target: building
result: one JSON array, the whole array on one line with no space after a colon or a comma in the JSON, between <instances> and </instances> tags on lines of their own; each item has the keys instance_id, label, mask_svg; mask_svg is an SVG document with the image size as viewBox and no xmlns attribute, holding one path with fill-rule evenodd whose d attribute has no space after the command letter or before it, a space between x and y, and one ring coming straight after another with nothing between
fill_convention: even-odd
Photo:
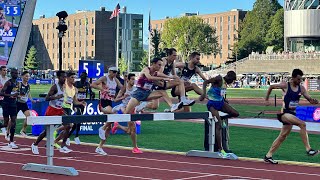
<instances>
[{"instance_id":1,"label":"building","mask_svg":"<svg viewBox=\"0 0 320 180\"><path fill-rule=\"evenodd\" d=\"M68 29L63 38L63 57L62 55L63 61L62 69L66 70L70 68L77 70L79 66L79 60L87 59L91 59L103 61L105 69L109 66L114 66L116 62L116 18L110 19L111 11L105 11L104 6L98 11L78 11L74 14L70 14L66 19L66 22ZM37 50L37 57L40 61L40 69L49 69L56 70L59 68L58 39L58 31L56 28L58 25L58 17L45 18L43 15L40 19L34 20L29 45L34 45ZM120 26L119 39L119 58L123 57L127 61L130 66L130 71L137 71L143 54L143 15L139 14L126 14L126 7L120 15L119 25Z\"/></svg>"},{"instance_id":2,"label":"building","mask_svg":"<svg viewBox=\"0 0 320 180\"><path fill-rule=\"evenodd\" d=\"M203 19L207 23L216 29L216 36L218 37L218 41L221 50L219 54L213 55L215 54L209 55L201 55L201 63L206 66L211 66L215 67L220 65L234 57L232 53L234 44L237 40L240 21L244 19L246 12L238 9L233 9L232 11L212 14L201 15L192 13L186 13L182 15L186 16L190 16L195 15ZM160 20L155 20L151 21L152 28L160 31L163 29L165 22L168 18Z\"/></svg>"},{"instance_id":3,"label":"building","mask_svg":"<svg viewBox=\"0 0 320 180\"><path fill-rule=\"evenodd\" d=\"M284 19L284 49L288 51L297 52L305 52L320 51L320 33L319 29L320 25L320 5L319 1L311 0L305 1L307 0L285 0L285 5L284 10L285 8Z\"/></svg>"}]
</instances>

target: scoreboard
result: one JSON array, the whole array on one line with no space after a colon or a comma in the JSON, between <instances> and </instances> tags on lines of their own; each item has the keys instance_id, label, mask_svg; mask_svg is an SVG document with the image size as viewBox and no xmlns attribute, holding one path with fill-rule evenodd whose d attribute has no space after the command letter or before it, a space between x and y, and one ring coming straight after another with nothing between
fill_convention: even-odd
<instances>
[{"instance_id":1,"label":"scoreboard","mask_svg":"<svg viewBox=\"0 0 320 180\"><path fill-rule=\"evenodd\" d=\"M104 75L104 65L101 61L93 60L80 60L79 63L79 70L78 75L79 77L82 72L86 72L88 74L88 78L98 78Z\"/></svg>"}]
</instances>

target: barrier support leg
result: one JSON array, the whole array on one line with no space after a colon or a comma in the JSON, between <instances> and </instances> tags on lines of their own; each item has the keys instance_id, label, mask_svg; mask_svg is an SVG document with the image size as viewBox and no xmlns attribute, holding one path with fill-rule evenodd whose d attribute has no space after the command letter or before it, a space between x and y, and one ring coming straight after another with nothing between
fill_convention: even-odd
<instances>
[{"instance_id":1,"label":"barrier support leg","mask_svg":"<svg viewBox=\"0 0 320 180\"><path fill-rule=\"evenodd\" d=\"M222 156L222 154L218 152L214 152L215 136L215 119L216 119L215 117L211 119L205 119L207 122L209 126L209 137L208 136L209 151L192 150L187 152L186 155L187 156L204 157L211 158L215 158L226 159L235 160L239 158L233 153L227 153L227 156ZM208 134L205 134L206 137Z\"/></svg>"},{"instance_id":2,"label":"barrier support leg","mask_svg":"<svg viewBox=\"0 0 320 180\"><path fill-rule=\"evenodd\" d=\"M54 148L53 144L54 142L53 133L55 129L54 125L46 125L46 136L47 140L46 144L46 148L47 164L40 164L32 163L28 163L22 167L23 170L39 172L57 174L72 176L76 176L79 175L78 171L77 171L72 167L54 166L53 164Z\"/></svg>"}]
</instances>

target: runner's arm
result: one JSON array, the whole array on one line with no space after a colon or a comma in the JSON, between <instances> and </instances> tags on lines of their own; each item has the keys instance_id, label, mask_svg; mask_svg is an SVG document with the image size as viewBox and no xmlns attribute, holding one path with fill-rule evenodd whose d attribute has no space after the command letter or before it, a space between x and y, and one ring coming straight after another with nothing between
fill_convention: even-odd
<instances>
[{"instance_id":1,"label":"runner's arm","mask_svg":"<svg viewBox=\"0 0 320 180\"><path fill-rule=\"evenodd\" d=\"M176 69L175 71L176 66L175 62L173 62L173 66L171 72L173 76L176 76Z\"/></svg>"},{"instance_id":2,"label":"runner's arm","mask_svg":"<svg viewBox=\"0 0 320 180\"><path fill-rule=\"evenodd\" d=\"M185 67L185 63L181 62L177 63L175 65L176 68L180 68L181 69Z\"/></svg>"},{"instance_id":3,"label":"runner's arm","mask_svg":"<svg viewBox=\"0 0 320 180\"><path fill-rule=\"evenodd\" d=\"M196 66L196 72L205 82L207 80L205 76L203 74L198 66Z\"/></svg>"},{"instance_id":4,"label":"runner's arm","mask_svg":"<svg viewBox=\"0 0 320 180\"><path fill-rule=\"evenodd\" d=\"M117 102L122 100L126 98L124 95L125 92L123 87L122 90L121 88L117 96L114 100L114 102Z\"/></svg>"},{"instance_id":5,"label":"runner's arm","mask_svg":"<svg viewBox=\"0 0 320 180\"><path fill-rule=\"evenodd\" d=\"M123 86L117 78L114 78L117 84L117 87L120 89L122 89Z\"/></svg>"},{"instance_id":6,"label":"runner's arm","mask_svg":"<svg viewBox=\"0 0 320 180\"><path fill-rule=\"evenodd\" d=\"M312 104L318 104L319 103L317 99L312 98L307 91L304 86L301 86L301 94Z\"/></svg>"},{"instance_id":7,"label":"runner's arm","mask_svg":"<svg viewBox=\"0 0 320 180\"><path fill-rule=\"evenodd\" d=\"M142 72L146 77L147 79L152 81L155 80L171 80L168 78L169 79L161 77L153 76L150 75L150 72L148 68L144 68L142 71Z\"/></svg>"},{"instance_id":8,"label":"runner's arm","mask_svg":"<svg viewBox=\"0 0 320 180\"><path fill-rule=\"evenodd\" d=\"M100 84L106 81L106 77L104 76L101 77L96 81L91 84L91 87L98 90L102 91L103 89L100 85L99 87Z\"/></svg>"},{"instance_id":9,"label":"runner's arm","mask_svg":"<svg viewBox=\"0 0 320 180\"><path fill-rule=\"evenodd\" d=\"M75 105L79 105L86 106L86 102L84 101L80 101L82 102L78 101L77 97L78 91L77 87L76 89L76 92L73 98L73 102Z\"/></svg>"},{"instance_id":10,"label":"runner's arm","mask_svg":"<svg viewBox=\"0 0 320 180\"><path fill-rule=\"evenodd\" d=\"M45 98L46 101L55 100L56 99L60 99L58 97L54 97L54 94L56 94L58 90L57 91L57 86L55 85L53 85L50 89L48 93Z\"/></svg>"},{"instance_id":11,"label":"runner's arm","mask_svg":"<svg viewBox=\"0 0 320 180\"><path fill-rule=\"evenodd\" d=\"M13 94L6 94L5 92L9 85L10 87L11 83L10 81L7 81L4 85L1 91L1 95L11 97L15 95ZM17 96L16 94L15 96Z\"/></svg>"},{"instance_id":12,"label":"runner's arm","mask_svg":"<svg viewBox=\"0 0 320 180\"><path fill-rule=\"evenodd\" d=\"M280 82L282 83L270 85L267 92L265 99L267 102L269 99L269 97L273 89L287 89L287 83L285 82Z\"/></svg>"}]
</instances>

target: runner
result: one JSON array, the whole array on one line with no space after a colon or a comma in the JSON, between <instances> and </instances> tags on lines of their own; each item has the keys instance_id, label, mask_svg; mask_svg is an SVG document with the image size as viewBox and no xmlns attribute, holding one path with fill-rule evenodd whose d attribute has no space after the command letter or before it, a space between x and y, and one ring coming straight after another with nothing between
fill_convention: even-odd
<instances>
[{"instance_id":1,"label":"runner","mask_svg":"<svg viewBox=\"0 0 320 180\"><path fill-rule=\"evenodd\" d=\"M7 70L6 66L1 66L0 69L1 76L0 77L0 91L1 91L4 85L9 79L7 76ZM4 126L2 129L1 127L1 130L7 140L7 130ZM2 108L2 104L4 97L4 96L0 96L0 104Z\"/></svg>"},{"instance_id":2,"label":"runner","mask_svg":"<svg viewBox=\"0 0 320 180\"><path fill-rule=\"evenodd\" d=\"M239 113L226 102L225 103L224 97L226 90L228 84L233 84L236 79L236 73L233 71L229 71L226 76L222 77L223 76L219 75L203 82L203 93L198 100L202 101L207 97L209 100L207 104L208 112L209 110L212 114L218 121L215 126L215 131L218 148L223 157L227 155L222 145L222 130L221 132L222 125L222 121L220 116L219 115L219 111L229 114L230 117L238 117ZM209 130L209 126L206 125L205 128L205 149L209 151L209 144L207 144L208 140ZM210 82L211 83L211 87L208 91L208 97L206 91L207 86Z\"/></svg>"},{"instance_id":3,"label":"runner","mask_svg":"<svg viewBox=\"0 0 320 180\"><path fill-rule=\"evenodd\" d=\"M21 110L24 114L26 118L25 119L21 130L20 133L23 137L26 137L27 117L28 117L32 114L31 113L27 104L28 99L30 99L32 103L36 103L38 101L33 100L30 93L30 85L28 84L29 78L30 80L30 75L28 71L24 71L21 75L22 79L22 81L19 85L20 96L18 97L17 104L17 114Z\"/></svg>"},{"instance_id":4,"label":"runner","mask_svg":"<svg viewBox=\"0 0 320 180\"><path fill-rule=\"evenodd\" d=\"M18 76L18 70L16 69L11 69L11 79L10 79L5 83L3 88L1 91L1 93L4 97L2 104L3 106L3 111L4 125L0 124L1 128L3 128L9 126L10 130L10 137L8 147L12 148L13 149L17 149L18 147L14 142L14 136L16 127L17 111L17 98L19 95L19 89L17 80ZM9 121L10 119L10 125L8 125ZM8 141L8 134L6 138Z\"/></svg>"},{"instance_id":5,"label":"runner","mask_svg":"<svg viewBox=\"0 0 320 180\"><path fill-rule=\"evenodd\" d=\"M46 116L60 116L64 115L64 112L62 108L62 104L64 100L64 90L66 75L65 71L57 71L56 76L57 74L58 82L59 83L54 84L50 89L48 93L45 98L46 101L49 101L49 105L46 110L45 115ZM38 147L38 145L46 135L46 130L44 130L38 137L36 141L31 145L32 153L35 154L39 154Z\"/></svg>"},{"instance_id":6,"label":"runner","mask_svg":"<svg viewBox=\"0 0 320 180\"><path fill-rule=\"evenodd\" d=\"M265 162L273 164L279 164L272 157L275 152L280 146L291 132L293 125L300 127L300 134L301 138L306 150L307 155L314 156L318 154L320 150L315 150L310 147L308 135L306 128L306 123L298 118L296 115L296 108L299 104L300 98L302 94L311 104L319 104L318 100L310 97L304 86L301 85L303 73L300 69L293 69L291 80L288 82L283 82L279 84L275 84L270 86L267 92L266 99L266 105L270 105L269 101L269 97L273 89L281 89L284 91L283 96L283 105L281 110L281 114L277 115L278 119L283 125L281 131L279 135L273 143L268 152L265 156L264 159Z\"/></svg>"},{"instance_id":7,"label":"runner","mask_svg":"<svg viewBox=\"0 0 320 180\"><path fill-rule=\"evenodd\" d=\"M87 97L88 94L90 94L90 99L95 96L95 95L90 86L90 84L91 83L87 82L87 74L86 72L82 72L80 75L80 81L76 81L75 86L77 89L77 100L80 102L84 102L84 101ZM81 142L79 138L79 134L81 123L74 123L70 132L69 133L69 137L74 133L72 132L76 131L74 140L76 144L81 144ZM84 110L84 106L82 105L74 105L73 107L75 110L76 115L81 115L85 113ZM69 147L70 143L70 138L68 138L66 143Z\"/></svg>"},{"instance_id":8,"label":"runner","mask_svg":"<svg viewBox=\"0 0 320 180\"><path fill-rule=\"evenodd\" d=\"M101 95L100 96L100 102L99 107L100 111L104 113L105 114L111 114L112 112L112 103L115 97L116 93L116 90L117 86L120 90L123 86L116 77L116 76L118 69L115 67L110 67L109 70L108 75L106 76L101 77L96 81L91 84L91 87L96 89L100 91ZM108 154L103 151L102 147L109 135L111 130L111 127L112 123L108 122L99 128L99 133L100 141L99 145L96 149L95 152L96 152L103 155L107 155Z\"/></svg>"}]
</instances>

